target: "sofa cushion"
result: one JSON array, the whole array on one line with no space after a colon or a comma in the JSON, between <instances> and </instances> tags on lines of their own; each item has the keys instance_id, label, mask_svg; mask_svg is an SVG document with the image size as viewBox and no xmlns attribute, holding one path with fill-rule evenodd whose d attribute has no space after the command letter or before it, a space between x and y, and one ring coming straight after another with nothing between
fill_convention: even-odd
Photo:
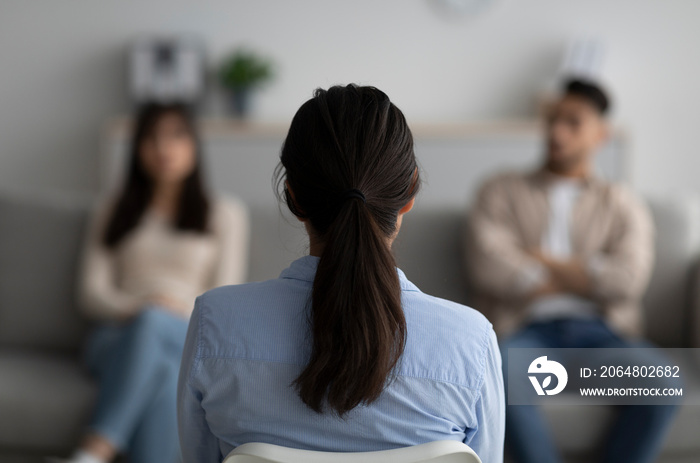
<instances>
[{"instance_id":1,"label":"sofa cushion","mask_svg":"<svg viewBox=\"0 0 700 463\"><path fill-rule=\"evenodd\" d=\"M6 346L76 350L82 341L83 323L76 309L75 302L76 273L86 216L86 208L78 202L55 198L21 199L5 194L0 197L0 346Z\"/></svg>"},{"instance_id":2,"label":"sofa cushion","mask_svg":"<svg viewBox=\"0 0 700 463\"><path fill-rule=\"evenodd\" d=\"M261 281L278 278L283 269L289 266L292 261L309 253L309 241L303 224L288 212L272 207L265 208L257 207L250 210L251 221L250 267L247 281Z\"/></svg>"},{"instance_id":3,"label":"sofa cushion","mask_svg":"<svg viewBox=\"0 0 700 463\"><path fill-rule=\"evenodd\" d=\"M460 250L463 219L463 211L455 208L417 208L404 216L402 227L393 247L398 267L402 269L408 278L423 291L432 295L463 303L467 302L467 282ZM251 213L252 228L249 281L259 281L275 278L295 259L309 253L308 237L302 223L285 211L281 212L276 208L252 208Z\"/></svg>"},{"instance_id":4,"label":"sofa cushion","mask_svg":"<svg viewBox=\"0 0 700 463\"><path fill-rule=\"evenodd\" d=\"M697 259L700 248L700 204L696 196L683 196L670 198L655 197L647 200L653 219L656 233L655 246L655 263L651 278L644 299L644 315L645 332L648 339L661 346L668 347L684 347L689 345L689 334L685 328L689 326L690 310L689 298L692 269Z\"/></svg>"},{"instance_id":5,"label":"sofa cushion","mask_svg":"<svg viewBox=\"0 0 700 463\"><path fill-rule=\"evenodd\" d=\"M452 207L438 208L417 206L404 216L401 229L393 246L398 266L413 283L422 291L428 294L467 305L469 301L468 284L462 250L464 217L467 210Z\"/></svg>"},{"instance_id":6,"label":"sofa cushion","mask_svg":"<svg viewBox=\"0 0 700 463\"><path fill-rule=\"evenodd\" d=\"M66 451L74 447L83 432L93 406L96 395L96 389L91 379L76 360L65 356L33 353L14 349L0 349L0 449L30 449L34 451L43 450L49 453Z\"/></svg>"}]
</instances>

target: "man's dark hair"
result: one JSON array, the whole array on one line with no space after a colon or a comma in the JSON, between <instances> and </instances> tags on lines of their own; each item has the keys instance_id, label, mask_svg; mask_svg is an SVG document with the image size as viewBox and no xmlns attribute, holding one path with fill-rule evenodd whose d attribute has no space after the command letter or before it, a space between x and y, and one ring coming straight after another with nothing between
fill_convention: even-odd
<instances>
[{"instance_id":1,"label":"man's dark hair","mask_svg":"<svg viewBox=\"0 0 700 463\"><path fill-rule=\"evenodd\" d=\"M609 112L610 106L610 101L605 91L597 84L591 81L578 78L574 78L566 81L564 85L563 92L564 95L576 96L586 100L588 102L603 116Z\"/></svg>"}]
</instances>

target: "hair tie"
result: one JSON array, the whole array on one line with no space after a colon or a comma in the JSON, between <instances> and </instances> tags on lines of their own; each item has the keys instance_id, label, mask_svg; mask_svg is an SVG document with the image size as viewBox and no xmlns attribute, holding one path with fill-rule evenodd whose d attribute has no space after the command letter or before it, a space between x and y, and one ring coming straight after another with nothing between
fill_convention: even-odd
<instances>
[{"instance_id":1,"label":"hair tie","mask_svg":"<svg viewBox=\"0 0 700 463\"><path fill-rule=\"evenodd\" d=\"M360 199L365 203L366 203L366 198L364 194L358 189L354 188L350 189L349 189L342 193L341 198L343 202L349 199L355 198L359 198Z\"/></svg>"}]
</instances>

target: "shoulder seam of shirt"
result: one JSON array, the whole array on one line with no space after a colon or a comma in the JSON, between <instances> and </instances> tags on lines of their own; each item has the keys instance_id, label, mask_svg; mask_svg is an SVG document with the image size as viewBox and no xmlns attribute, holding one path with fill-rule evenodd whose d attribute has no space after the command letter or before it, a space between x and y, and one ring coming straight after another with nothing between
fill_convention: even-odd
<instances>
[{"instance_id":1,"label":"shoulder seam of shirt","mask_svg":"<svg viewBox=\"0 0 700 463\"><path fill-rule=\"evenodd\" d=\"M481 400L482 394L483 385L485 381L486 367L486 358L488 354L489 346L490 342L490 330L492 329L492 325L489 323L486 328L483 332L482 343L482 354L480 357L480 376L478 380L478 386L477 390L479 391L477 401Z\"/></svg>"},{"instance_id":2,"label":"shoulder seam of shirt","mask_svg":"<svg viewBox=\"0 0 700 463\"><path fill-rule=\"evenodd\" d=\"M191 381L199 370L201 366L203 357L202 354L204 338L203 335L203 318L201 314L204 304L202 300L198 297L196 301L200 308L197 314L197 343L194 356L194 364L192 367L188 376L188 381Z\"/></svg>"},{"instance_id":3,"label":"shoulder seam of shirt","mask_svg":"<svg viewBox=\"0 0 700 463\"><path fill-rule=\"evenodd\" d=\"M399 374L396 376L432 381L445 384L450 384L461 388L473 390L478 390L478 387L473 387L463 383L454 381L441 379L427 376L423 376L407 374Z\"/></svg>"}]
</instances>

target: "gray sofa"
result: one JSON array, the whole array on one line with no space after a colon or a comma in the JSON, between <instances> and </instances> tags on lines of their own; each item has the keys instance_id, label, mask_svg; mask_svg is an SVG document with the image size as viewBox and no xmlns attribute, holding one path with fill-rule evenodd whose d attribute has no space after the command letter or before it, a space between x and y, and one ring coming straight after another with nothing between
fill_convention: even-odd
<instances>
[{"instance_id":1,"label":"gray sofa","mask_svg":"<svg viewBox=\"0 0 700 463\"><path fill-rule=\"evenodd\" d=\"M81 366L80 353L84 335L89 327L76 310L74 288L79 253L86 222L88 202L55 198L28 199L5 194L0 196L0 462L41 461L40 455L65 453L74 446L89 415L96 393L94 384ZM700 208L694 200L677 199L650 202L657 225L657 264L646 300L646 316L649 339L661 345L671 347L700 347L698 298L693 289L696 258L700 245ZM469 303L469 293L462 265L461 233L464 213L462 209L422 209L419 204L406 218L395 246L399 266L424 292L465 303ZM294 218L282 217L277 209L253 210L250 281L273 278L295 258L305 253L307 244L301 225ZM548 419L552 422L557 441L570 461L587 461L592 450L600 447L605 431L615 412L606 407L552 405L546 409ZM683 407L666 444L661 462L700 462L700 405ZM700 386L696 381L686 385L686 399L700 396ZM692 375L698 376L697 364Z\"/></svg>"}]
</instances>

